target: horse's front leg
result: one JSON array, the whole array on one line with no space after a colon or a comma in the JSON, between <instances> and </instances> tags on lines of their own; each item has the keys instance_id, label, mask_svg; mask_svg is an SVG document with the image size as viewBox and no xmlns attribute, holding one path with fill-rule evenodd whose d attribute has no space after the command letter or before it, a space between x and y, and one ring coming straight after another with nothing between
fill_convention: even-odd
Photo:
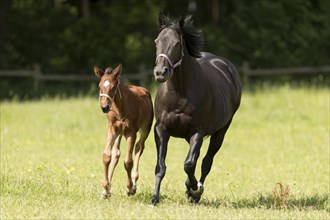
<instances>
[{"instance_id":1,"label":"horse's front leg","mask_svg":"<svg viewBox=\"0 0 330 220\"><path fill-rule=\"evenodd\" d=\"M202 187L198 183L195 176L196 163L200 153L200 149L203 141L203 137L204 136L199 133L197 133L190 137L190 148L188 154L184 163L184 170L186 173L188 177L185 183L186 187L186 194L189 200L192 202L198 203L203 192L203 191Z\"/></svg>"},{"instance_id":2,"label":"horse's front leg","mask_svg":"<svg viewBox=\"0 0 330 220\"><path fill-rule=\"evenodd\" d=\"M133 161L132 157L134 146L136 139L136 133L134 132L130 132L126 134L127 144L127 154L124 162L124 166L127 173L127 193L129 196L135 194L136 188L134 190L133 185L133 184L131 176L131 172L133 167Z\"/></svg>"},{"instance_id":3,"label":"horse's front leg","mask_svg":"<svg viewBox=\"0 0 330 220\"><path fill-rule=\"evenodd\" d=\"M116 160L114 159L116 158L112 157L112 146L113 146L116 139L117 139L118 135L116 135L111 132L111 128L109 126L108 131L107 140L105 148L103 154L104 173L103 182L103 188L104 188L102 193L101 196L106 199L106 198L110 197L110 187L111 181L109 178L110 174L112 178L113 170L112 166L114 165L110 166L110 173L109 172L109 167L110 163L113 164L114 164Z\"/></svg>"},{"instance_id":4,"label":"horse's front leg","mask_svg":"<svg viewBox=\"0 0 330 220\"><path fill-rule=\"evenodd\" d=\"M160 194L160 188L161 182L165 175L166 171L166 166L165 161L167 150L169 138L170 137L169 135L162 126L158 123L155 124L154 131L155 138L157 153L157 162L155 170L155 186L154 193L151 199L151 204L156 205L159 201L160 197L159 192Z\"/></svg>"}]
</instances>

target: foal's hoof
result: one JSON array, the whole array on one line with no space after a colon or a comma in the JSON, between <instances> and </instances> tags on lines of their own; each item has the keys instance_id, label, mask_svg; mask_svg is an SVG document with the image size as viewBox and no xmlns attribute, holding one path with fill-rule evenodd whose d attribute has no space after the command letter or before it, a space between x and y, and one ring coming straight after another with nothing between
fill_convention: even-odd
<instances>
[{"instance_id":1,"label":"foal's hoof","mask_svg":"<svg viewBox=\"0 0 330 220\"><path fill-rule=\"evenodd\" d=\"M151 199L151 204L155 206L157 205L158 202L159 204L159 196L157 195L153 195Z\"/></svg>"},{"instance_id":2,"label":"foal's hoof","mask_svg":"<svg viewBox=\"0 0 330 220\"><path fill-rule=\"evenodd\" d=\"M136 185L135 185L130 189L128 189L127 195L130 196L132 196L136 194Z\"/></svg>"},{"instance_id":3,"label":"foal's hoof","mask_svg":"<svg viewBox=\"0 0 330 220\"><path fill-rule=\"evenodd\" d=\"M109 199L111 196L111 194L104 191L101 193L101 198L104 199Z\"/></svg>"}]
</instances>

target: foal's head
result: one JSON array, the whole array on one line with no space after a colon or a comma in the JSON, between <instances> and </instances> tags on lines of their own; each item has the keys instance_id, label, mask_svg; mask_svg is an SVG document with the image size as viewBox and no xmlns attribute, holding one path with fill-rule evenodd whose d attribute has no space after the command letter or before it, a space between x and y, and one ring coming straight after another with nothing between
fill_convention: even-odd
<instances>
[{"instance_id":1,"label":"foal's head","mask_svg":"<svg viewBox=\"0 0 330 220\"><path fill-rule=\"evenodd\" d=\"M99 85L100 91L100 105L104 113L108 113L110 110L113 101L117 93L118 87L120 82L119 77L120 72L121 74L122 68L121 64L119 64L113 71L109 66L105 71L105 72L96 66L94 66L94 72L96 76L100 79Z\"/></svg>"}]
</instances>

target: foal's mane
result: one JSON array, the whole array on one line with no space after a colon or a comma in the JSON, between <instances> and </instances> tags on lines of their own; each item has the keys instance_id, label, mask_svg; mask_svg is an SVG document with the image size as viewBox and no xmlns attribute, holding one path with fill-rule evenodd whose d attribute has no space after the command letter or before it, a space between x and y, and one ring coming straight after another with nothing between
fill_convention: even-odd
<instances>
[{"instance_id":1,"label":"foal's mane","mask_svg":"<svg viewBox=\"0 0 330 220\"><path fill-rule=\"evenodd\" d=\"M193 20L191 15L185 17L181 17L179 20L171 21L169 17L161 14L159 14L158 21L158 25L159 31L161 31L166 28L170 28L174 29L180 34L181 34L184 40L187 49L189 54L194 57L197 58L201 57L200 53L204 46L204 38L203 34L199 29L195 28L193 24Z\"/></svg>"}]
</instances>

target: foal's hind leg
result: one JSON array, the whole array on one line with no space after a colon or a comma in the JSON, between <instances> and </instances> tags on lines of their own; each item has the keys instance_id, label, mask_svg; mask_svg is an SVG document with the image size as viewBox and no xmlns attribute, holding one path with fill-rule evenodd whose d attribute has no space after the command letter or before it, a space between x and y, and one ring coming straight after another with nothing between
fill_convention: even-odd
<instances>
[{"instance_id":1,"label":"foal's hind leg","mask_svg":"<svg viewBox=\"0 0 330 220\"><path fill-rule=\"evenodd\" d=\"M149 131L146 131L148 132L142 130L141 132L140 139L137 143L135 147L135 156L133 170L131 177L133 185L131 195L134 195L136 192L136 187L137 189L136 183L139 177L139 170L138 172L139 165L139 161L144 149L144 146L146 138L148 137Z\"/></svg>"},{"instance_id":2,"label":"foal's hind leg","mask_svg":"<svg viewBox=\"0 0 330 220\"><path fill-rule=\"evenodd\" d=\"M132 132L126 135L127 143L127 154L124 162L124 166L126 170L127 174L127 193L128 195L132 195L133 187L133 183L131 177L131 173L133 166L133 161L132 156L135 142L136 138L136 133Z\"/></svg>"}]
</instances>

